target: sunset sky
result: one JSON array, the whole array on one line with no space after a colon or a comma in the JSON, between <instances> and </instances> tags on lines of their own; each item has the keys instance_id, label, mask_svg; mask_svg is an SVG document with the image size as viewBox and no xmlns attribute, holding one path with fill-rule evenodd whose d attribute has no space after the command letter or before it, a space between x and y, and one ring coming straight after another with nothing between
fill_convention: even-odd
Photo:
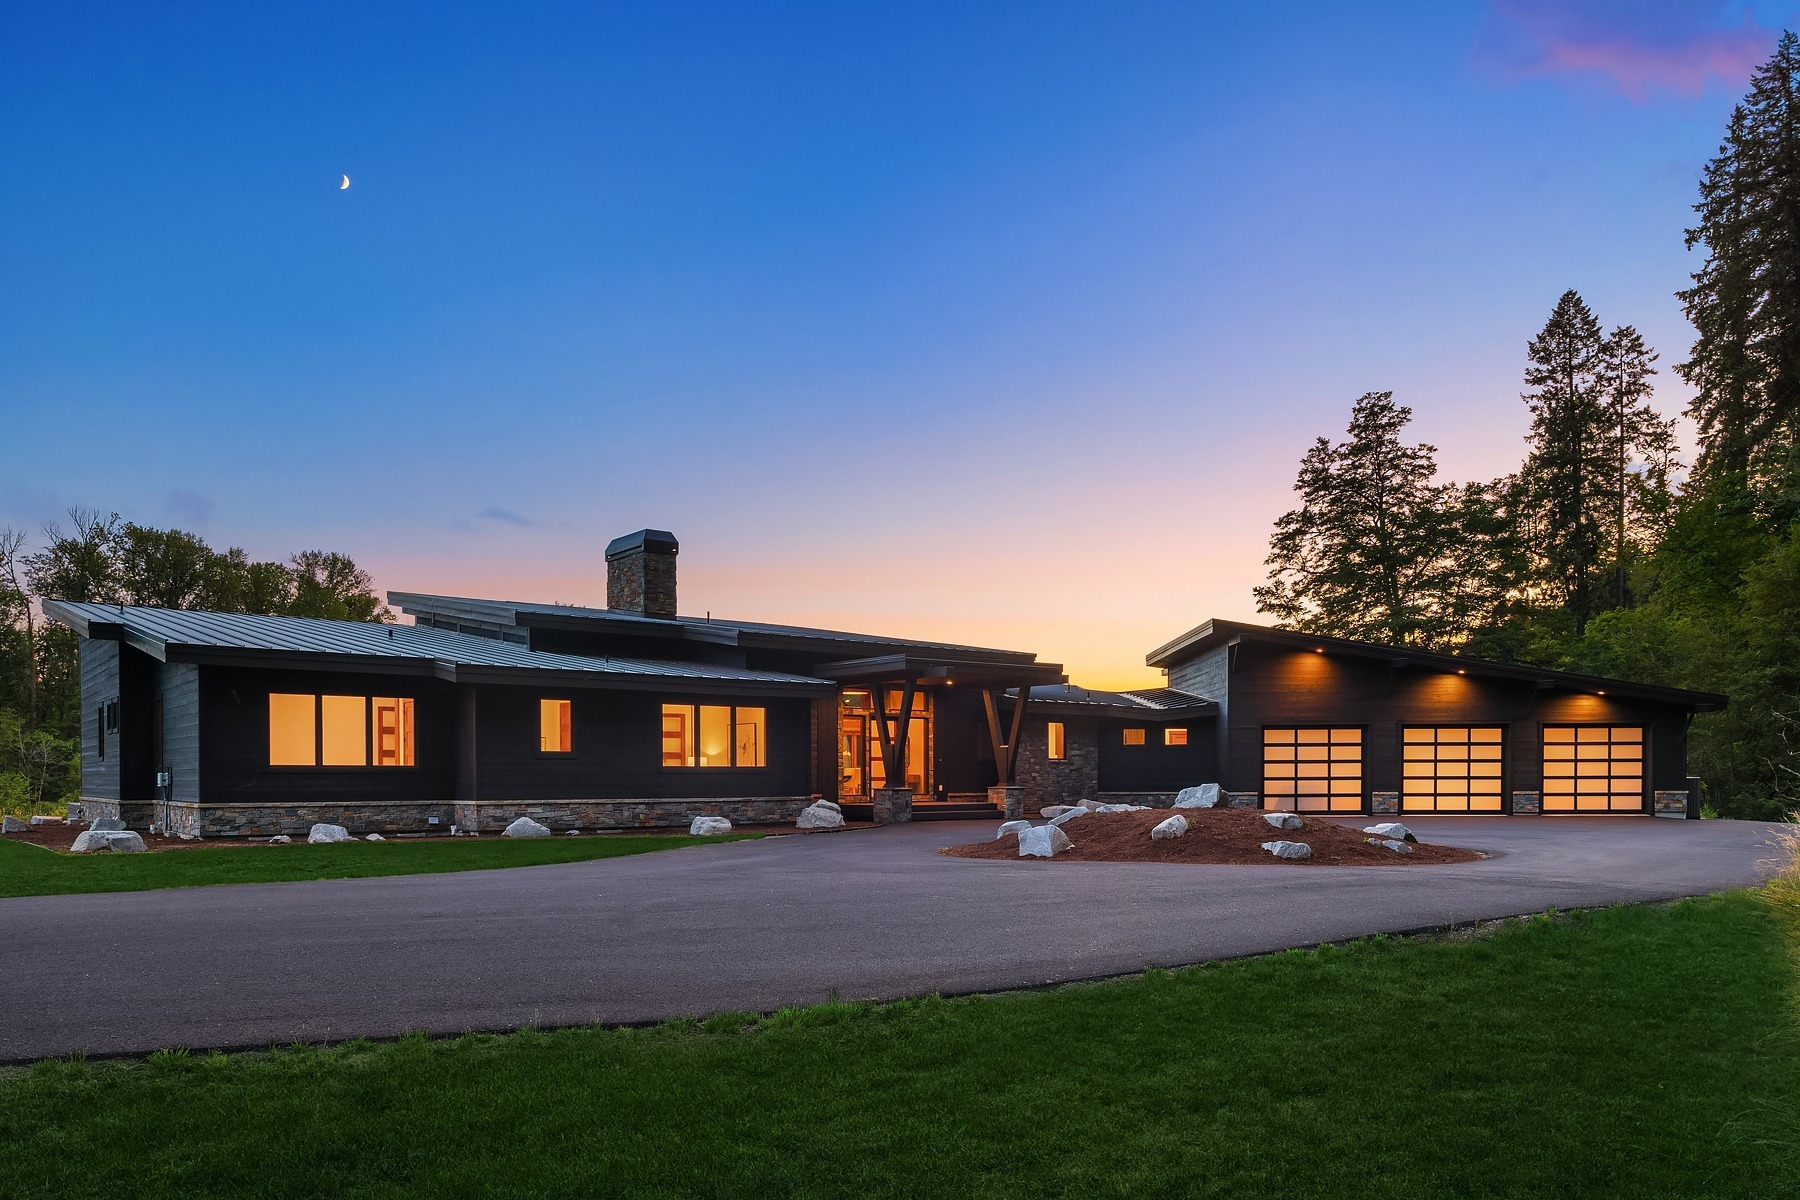
<instances>
[{"instance_id":1,"label":"sunset sky","mask_svg":"<svg viewBox=\"0 0 1800 1200\"><path fill-rule=\"evenodd\" d=\"M1700 259L1682 246L1700 172L1753 68L1800 5L1695 3L1131 4L1094 4L12 5L0 22L0 522L35 530L73 504L181 527L268 558L316 547L349 552L386 588L603 604L605 541L648 525L679 535L683 610L1032 649L1094 686L1152 683L1144 652L1210 616L1251 619L1268 535L1311 438L1339 433L1358 394L1393 389L1452 479L1501 475L1522 456L1524 347L1566 287L1580 290L1605 324L1635 323L1663 356L1659 403L1673 414L1687 397L1668 371L1691 338L1673 295Z\"/></svg>"}]
</instances>

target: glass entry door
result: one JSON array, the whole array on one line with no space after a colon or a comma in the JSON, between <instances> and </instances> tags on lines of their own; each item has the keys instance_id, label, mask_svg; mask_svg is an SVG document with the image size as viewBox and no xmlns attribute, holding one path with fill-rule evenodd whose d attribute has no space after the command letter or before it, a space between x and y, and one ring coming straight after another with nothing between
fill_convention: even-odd
<instances>
[{"instance_id":1,"label":"glass entry door","mask_svg":"<svg viewBox=\"0 0 1800 1200\"><path fill-rule=\"evenodd\" d=\"M848 691L841 695L838 741L839 751L839 786L841 796L868 796L872 790L888 787L870 691ZM919 796L929 796L932 787L933 723L928 693L915 692L907 744L904 786ZM891 689L887 702L890 732L896 729L900 689Z\"/></svg>"}]
</instances>

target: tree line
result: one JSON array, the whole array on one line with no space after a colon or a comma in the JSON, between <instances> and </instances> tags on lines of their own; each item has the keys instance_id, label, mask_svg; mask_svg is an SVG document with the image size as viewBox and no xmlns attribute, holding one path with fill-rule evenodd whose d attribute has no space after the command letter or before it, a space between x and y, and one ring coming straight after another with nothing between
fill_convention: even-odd
<instances>
[{"instance_id":1,"label":"tree line","mask_svg":"<svg viewBox=\"0 0 1800 1200\"><path fill-rule=\"evenodd\" d=\"M21 530L0 527L0 812L52 811L79 797L81 699L75 634L43 617L40 603L47 599L364 621L391 620L368 575L344 554L305 550L284 561L255 561L241 548L215 550L196 534L140 524L78 508L68 514L69 525L48 524L37 541Z\"/></svg>"},{"instance_id":2,"label":"tree line","mask_svg":"<svg viewBox=\"0 0 1800 1200\"><path fill-rule=\"evenodd\" d=\"M1377 391L1356 400L1344 440L1318 439L1302 460L1295 486L1301 504L1277 520L1257 605L1285 627L1727 693L1729 709L1695 719L1689 753L1713 810L1727 815L1776 818L1800 809L1800 355L1800 41L1786 31L1731 116L1723 144L1704 172L1687 245L1706 257L1679 298L1696 334L1687 358L1672 369L1695 390L1687 411L1697 430L1698 453L1691 468L1678 460L1674 424L1651 404L1657 355L1630 324L1607 330L1575 290L1563 293L1527 350L1522 397L1531 421L1520 469L1498 480L1461 484L1439 481L1435 446L1405 439L1413 411Z\"/></svg>"}]
</instances>

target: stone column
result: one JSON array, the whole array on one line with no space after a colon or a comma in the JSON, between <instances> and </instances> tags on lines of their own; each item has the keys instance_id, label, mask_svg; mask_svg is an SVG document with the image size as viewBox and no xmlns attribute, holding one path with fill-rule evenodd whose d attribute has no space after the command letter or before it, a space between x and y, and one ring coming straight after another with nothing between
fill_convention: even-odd
<instances>
[{"instance_id":1,"label":"stone column","mask_svg":"<svg viewBox=\"0 0 1800 1200\"><path fill-rule=\"evenodd\" d=\"M1400 811L1400 797L1398 792L1392 791L1371 791L1370 796L1370 814L1375 815L1398 815Z\"/></svg>"},{"instance_id":2,"label":"stone column","mask_svg":"<svg viewBox=\"0 0 1800 1200\"><path fill-rule=\"evenodd\" d=\"M1541 815L1541 796L1539 792L1533 791L1514 791L1511 795L1511 814L1516 815Z\"/></svg>"},{"instance_id":3,"label":"stone column","mask_svg":"<svg viewBox=\"0 0 1800 1200\"><path fill-rule=\"evenodd\" d=\"M989 801L1003 808L1004 819L1010 820L1024 819L1025 788L1017 784L993 786L988 789Z\"/></svg>"},{"instance_id":4,"label":"stone column","mask_svg":"<svg viewBox=\"0 0 1800 1200\"><path fill-rule=\"evenodd\" d=\"M1677 819L1687 819L1689 792L1683 791L1654 791L1653 808L1654 816Z\"/></svg>"},{"instance_id":5,"label":"stone column","mask_svg":"<svg viewBox=\"0 0 1800 1200\"><path fill-rule=\"evenodd\" d=\"M873 820L878 825L905 823L912 821L913 792L907 788L881 788L872 790L871 801Z\"/></svg>"}]
</instances>

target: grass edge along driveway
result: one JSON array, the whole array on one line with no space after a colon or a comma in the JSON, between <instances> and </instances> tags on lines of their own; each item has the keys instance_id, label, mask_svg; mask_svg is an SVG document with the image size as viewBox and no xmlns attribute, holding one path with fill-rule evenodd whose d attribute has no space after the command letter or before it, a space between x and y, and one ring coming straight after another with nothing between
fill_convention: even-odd
<instances>
[{"instance_id":1,"label":"grass edge along driveway","mask_svg":"<svg viewBox=\"0 0 1800 1200\"><path fill-rule=\"evenodd\" d=\"M1800 884L1791 876L1765 888L1673 902L1494 922L1473 933L1366 941L1038 991L872 1005L838 1003L759 1016L726 1013L644 1029L591 1028L207 1056L168 1051L138 1060L46 1062L0 1073L0 1192L16 1197L580 1195L843 1196L1494 1196L1769 1197L1800 1189L1800 1055L1795 991Z\"/></svg>"},{"instance_id":2,"label":"grass edge along driveway","mask_svg":"<svg viewBox=\"0 0 1800 1200\"><path fill-rule=\"evenodd\" d=\"M0 897L131 891L243 883L261 883L456 872L583 861L763 837L758 832L711 836L601 835L528 839L491 838L418 841L398 839L377 843L360 841L322 845L211 847L128 855L55 853L31 844L0 839Z\"/></svg>"}]
</instances>

